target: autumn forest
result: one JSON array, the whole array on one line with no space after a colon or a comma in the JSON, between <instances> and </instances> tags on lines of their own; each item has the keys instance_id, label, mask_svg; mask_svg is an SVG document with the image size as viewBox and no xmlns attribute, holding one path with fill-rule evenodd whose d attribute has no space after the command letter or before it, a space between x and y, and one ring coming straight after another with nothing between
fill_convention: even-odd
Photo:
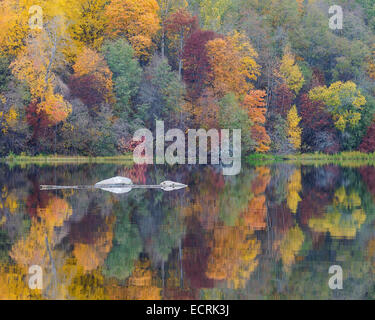
<instances>
[{"instance_id":1,"label":"autumn forest","mask_svg":"<svg viewBox=\"0 0 375 320\"><path fill-rule=\"evenodd\" d=\"M0 299L141 300L358 299L375 299L375 0L0 0ZM140 128L154 130L159 120L169 129L241 129L242 165L238 175L225 176L220 165L156 165L136 164L130 156L138 146L133 134ZM343 269L343 289L330 286L330 269L333 265ZM132 185L95 188L96 183L113 177L131 180ZM155 188L165 181L175 181L185 186L177 190ZM41 276L32 283L35 269ZM41 186L58 186L50 190Z\"/></svg>"},{"instance_id":2,"label":"autumn forest","mask_svg":"<svg viewBox=\"0 0 375 320\"><path fill-rule=\"evenodd\" d=\"M375 45L375 8L371 0L304 1L300 0L96 0L60 0L56 1L32 0L0 0L0 156L49 154L95 156L121 155L133 151L132 135L140 127L154 128L156 120L163 120L169 128L241 128L243 154L260 153L285 154L318 152L331 154L346 151L375 152ZM329 28L329 6L341 5L343 12L343 29L333 30Z\"/></svg>"}]
</instances>

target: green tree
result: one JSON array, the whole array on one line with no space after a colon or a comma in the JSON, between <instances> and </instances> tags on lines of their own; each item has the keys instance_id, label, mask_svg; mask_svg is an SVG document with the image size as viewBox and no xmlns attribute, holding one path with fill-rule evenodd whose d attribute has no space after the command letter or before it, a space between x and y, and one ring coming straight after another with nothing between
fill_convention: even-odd
<instances>
[{"instance_id":1,"label":"green tree","mask_svg":"<svg viewBox=\"0 0 375 320\"><path fill-rule=\"evenodd\" d=\"M138 61L134 56L134 50L126 40L122 39L118 39L118 40L105 43L102 50L108 65L113 74L113 78L115 90L115 93L117 101L115 109L116 113L122 117L128 118L132 111L131 99L134 98L137 93L141 79L142 71Z\"/></svg>"}]
</instances>

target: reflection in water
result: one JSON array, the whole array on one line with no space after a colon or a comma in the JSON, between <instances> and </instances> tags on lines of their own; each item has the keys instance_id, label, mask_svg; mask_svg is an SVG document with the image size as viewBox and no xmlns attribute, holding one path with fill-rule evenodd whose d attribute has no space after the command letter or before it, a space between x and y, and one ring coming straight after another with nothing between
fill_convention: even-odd
<instances>
[{"instance_id":1,"label":"reflection in water","mask_svg":"<svg viewBox=\"0 0 375 320\"><path fill-rule=\"evenodd\" d=\"M211 167L185 167L164 169L152 166L86 165L71 165L52 167L27 166L23 168L0 165L0 299L281 299L374 298L375 244L374 219L375 184L375 167L352 168L336 166L300 166L289 164L278 164L269 166L244 167L240 176L223 177L218 169ZM125 195L114 195L103 191L67 190L44 192L39 190L39 184L73 185L78 184L89 184L117 175L130 177L136 184L157 184L164 180L173 180L188 184L189 189L168 193L157 190L137 190ZM335 264L342 266L344 273L344 290L333 291L328 288L329 267ZM28 286L28 268L33 265L40 265L44 270L42 290L31 290Z\"/></svg>"}]
</instances>

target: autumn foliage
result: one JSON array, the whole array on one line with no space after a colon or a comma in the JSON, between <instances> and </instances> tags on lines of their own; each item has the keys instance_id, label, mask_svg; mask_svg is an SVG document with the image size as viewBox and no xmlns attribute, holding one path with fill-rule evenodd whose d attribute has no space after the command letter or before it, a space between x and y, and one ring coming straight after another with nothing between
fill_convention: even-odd
<instances>
[{"instance_id":1,"label":"autumn foliage","mask_svg":"<svg viewBox=\"0 0 375 320\"><path fill-rule=\"evenodd\" d=\"M107 29L108 35L112 37L125 36L132 45L138 57L144 58L148 57L153 46L152 38L153 40L160 27L158 13L159 7L156 0L114 0L107 6L105 14L108 20Z\"/></svg>"},{"instance_id":2,"label":"autumn foliage","mask_svg":"<svg viewBox=\"0 0 375 320\"><path fill-rule=\"evenodd\" d=\"M87 105L91 107L99 104L103 102L110 102L113 97L112 73L109 69L103 57L91 49L84 48L81 54L77 57L76 62L73 67L74 73L70 81L70 86L72 94L78 97Z\"/></svg>"},{"instance_id":3,"label":"autumn foliage","mask_svg":"<svg viewBox=\"0 0 375 320\"><path fill-rule=\"evenodd\" d=\"M265 115L266 111L264 99L266 95L265 91L258 90L254 90L249 92L249 94L245 96L243 104L245 109L248 110L249 117L253 123L252 129L252 135L253 139L257 142L256 152L264 153L268 151L271 141L268 135L264 126L266 119Z\"/></svg>"},{"instance_id":4,"label":"autumn foliage","mask_svg":"<svg viewBox=\"0 0 375 320\"><path fill-rule=\"evenodd\" d=\"M256 80L259 73L259 66L255 61L257 54L249 42L245 40L241 34L235 33L234 35L223 38L218 38L207 42L206 46L209 63L211 68L207 82L214 92L216 96L221 97L230 92L234 92L238 95L242 95L247 93L254 87L250 80Z\"/></svg>"},{"instance_id":5,"label":"autumn foliage","mask_svg":"<svg viewBox=\"0 0 375 320\"><path fill-rule=\"evenodd\" d=\"M373 122L368 129L368 130L359 147L359 150L362 152L368 153L375 152L375 122Z\"/></svg>"},{"instance_id":6,"label":"autumn foliage","mask_svg":"<svg viewBox=\"0 0 375 320\"><path fill-rule=\"evenodd\" d=\"M189 97L193 100L197 99L201 95L207 80L207 76L210 72L210 65L206 46L207 42L213 40L219 36L214 31L199 30L194 31L186 41L184 48L183 58L184 60L184 79L188 86L188 91Z\"/></svg>"}]
</instances>

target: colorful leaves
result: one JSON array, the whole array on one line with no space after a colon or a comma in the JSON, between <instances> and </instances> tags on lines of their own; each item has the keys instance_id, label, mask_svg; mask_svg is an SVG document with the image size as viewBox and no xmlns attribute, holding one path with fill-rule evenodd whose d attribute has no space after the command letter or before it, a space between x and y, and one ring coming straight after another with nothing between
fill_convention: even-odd
<instances>
[{"instance_id":1,"label":"colorful leaves","mask_svg":"<svg viewBox=\"0 0 375 320\"><path fill-rule=\"evenodd\" d=\"M291 54L289 50L287 49L281 61L280 70L281 77L283 78L289 88L297 94L298 94L301 89L302 88L304 83L304 79L301 71L299 67L295 62L295 57Z\"/></svg>"},{"instance_id":2,"label":"colorful leaves","mask_svg":"<svg viewBox=\"0 0 375 320\"><path fill-rule=\"evenodd\" d=\"M301 119L298 115L297 109L295 105L290 109L290 110L287 117L288 127L288 137L289 141L293 146L296 150L299 150L301 146L301 138L302 130L299 125Z\"/></svg>"},{"instance_id":3,"label":"colorful leaves","mask_svg":"<svg viewBox=\"0 0 375 320\"><path fill-rule=\"evenodd\" d=\"M245 96L243 104L244 108L248 111L249 117L253 124L251 129L252 133L252 137L257 143L256 152L263 153L267 152L270 148L271 140L264 127L266 120L265 115L266 111L264 99L266 92L261 90L252 90Z\"/></svg>"},{"instance_id":4,"label":"colorful leaves","mask_svg":"<svg viewBox=\"0 0 375 320\"><path fill-rule=\"evenodd\" d=\"M133 47L138 57L145 59L148 57L153 46L152 40L160 28L158 13L159 8L158 3L154 0L114 0L106 7L106 16L108 20L107 29L107 34L112 37L116 37L122 35L126 37Z\"/></svg>"},{"instance_id":5,"label":"colorful leaves","mask_svg":"<svg viewBox=\"0 0 375 320\"><path fill-rule=\"evenodd\" d=\"M112 73L108 67L103 57L92 49L84 48L80 55L78 56L74 65L73 66L74 74L71 80L71 88L73 94L81 98L84 103L91 107L99 104L102 102L110 102L113 97Z\"/></svg>"},{"instance_id":6,"label":"colorful leaves","mask_svg":"<svg viewBox=\"0 0 375 320\"><path fill-rule=\"evenodd\" d=\"M239 96L243 95L249 92L253 87L251 80L256 80L259 73L259 67L255 60L258 55L249 42L240 33L234 33L234 35L223 38L218 38L207 42L206 46L209 63L211 67L207 83L213 90L216 95L221 98L227 94L232 92Z\"/></svg>"},{"instance_id":7,"label":"colorful leaves","mask_svg":"<svg viewBox=\"0 0 375 320\"><path fill-rule=\"evenodd\" d=\"M324 86L313 88L309 93L310 99L314 101L321 101L326 104L330 113L331 113L334 119L336 128L343 132L349 126L354 129L358 125L361 118L361 111L366 102L365 98L354 82L349 81L347 82L335 82L329 87Z\"/></svg>"}]
</instances>

